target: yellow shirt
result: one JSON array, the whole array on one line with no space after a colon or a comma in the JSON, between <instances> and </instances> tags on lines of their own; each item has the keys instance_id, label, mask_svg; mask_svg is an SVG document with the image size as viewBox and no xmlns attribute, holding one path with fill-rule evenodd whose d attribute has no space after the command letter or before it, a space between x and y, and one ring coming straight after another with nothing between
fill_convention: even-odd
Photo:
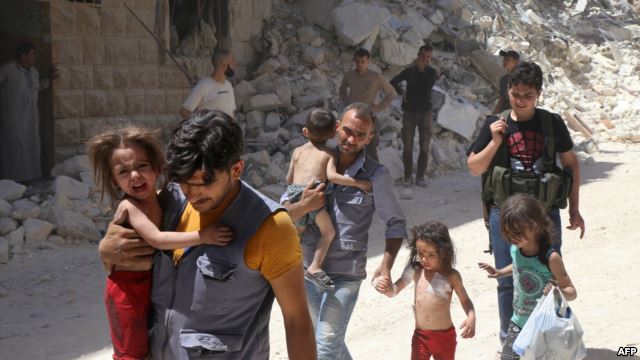
<instances>
[{"instance_id":1,"label":"yellow shirt","mask_svg":"<svg viewBox=\"0 0 640 360\"><path fill-rule=\"evenodd\" d=\"M296 229L287 211L277 211L266 218L255 234L247 242L244 252L245 263L248 268L259 271L267 280L275 279L302 263L302 255L299 237ZM239 186L233 193L228 195L216 209L206 213L200 213L193 208L189 202L186 207L175 230L180 232L189 231L196 231L218 221L226 209L239 192ZM174 250L174 261L178 262L185 249Z\"/></svg>"}]
</instances>

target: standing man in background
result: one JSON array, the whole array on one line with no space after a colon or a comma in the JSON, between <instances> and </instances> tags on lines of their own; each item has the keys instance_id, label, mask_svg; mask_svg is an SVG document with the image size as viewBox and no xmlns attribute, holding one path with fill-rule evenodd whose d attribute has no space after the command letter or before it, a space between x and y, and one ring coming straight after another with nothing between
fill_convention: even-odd
<instances>
[{"instance_id":1,"label":"standing man in background","mask_svg":"<svg viewBox=\"0 0 640 360\"><path fill-rule=\"evenodd\" d=\"M403 185L408 188L412 185L413 145L416 126L419 133L419 153L415 184L421 187L427 187L425 175L427 169L432 127L432 113L431 92L437 78L437 74L434 68L429 66L432 60L433 50L432 46L427 44L420 47L417 58L413 64L406 68L399 74L391 80L391 84L403 97L402 107L403 113L403 126L402 130L403 150L404 178ZM399 86L402 81L406 81L406 92Z\"/></svg>"},{"instance_id":2,"label":"standing man in background","mask_svg":"<svg viewBox=\"0 0 640 360\"><path fill-rule=\"evenodd\" d=\"M344 107L357 102L366 104L372 107L373 111L377 113L384 111L396 96L396 92L386 79L380 73L368 69L370 58L370 54L368 50L361 48L355 52L353 59L355 65L355 69L345 73L339 90L340 98ZM378 129L374 129L373 133L373 137L370 142L366 147L366 155L378 160L377 148L379 141ZM380 103L375 104L378 95L381 90L385 95Z\"/></svg>"},{"instance_id":3,"label":"standing man in background","mask_svg":"<svg viewBox=\"0 0 640 360\"><path fill-rule=\"evenodd\" d=\"M502 65L507 73L501 77L499 84L499 98L498 102L495 107L493 113L495 114L499 114L506 110L511 109L511 105L509 100L508 89L508 77L512 70L519 62L520 57L519 53L513 50L500 50L499 54L502 58Z\"/></svg>"},{"instance_id":4,"label":"standing man in background","mask_svg":"<svg viewBox=\"0 0 640 360\"><path fill-rule=\"evenodd\" d=\"M26 182L42 177L40 156L41 148L39 125L38 92L50 87L50 80L45 78L41 79L38 71L35 67L37 58L36 47L31 43L25 42L16 46L16 60L5 64L0 67L0 179L10 179L16 181ZM58 75L54 67L52 67L50 77L54 80Z\"/></svg>"},{"instance_id":5,"label":"standing man in background","mask_svg":"<svg viewBox=\"0 0 640 360\"><path fill-rule=\"evenodd\" d=\"M232 53L226 50L216 50L212 56L212 61L214 68L213 74L199 81L184 102L179 112L182 119L187 119L195 110L216 110L221 111L233 118L236 107L234 91L231 82L226 79L234 76L235 60Z\"/></svg>"}]
</instances>

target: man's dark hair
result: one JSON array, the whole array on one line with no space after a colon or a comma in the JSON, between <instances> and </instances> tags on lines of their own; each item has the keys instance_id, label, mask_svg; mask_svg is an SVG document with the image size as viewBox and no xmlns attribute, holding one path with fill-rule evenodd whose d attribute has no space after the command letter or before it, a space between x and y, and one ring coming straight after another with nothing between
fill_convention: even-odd
<instances>
[{"instance_id":1,"label":"man's dark hair","mask_svg":"<svg viewBox=\"0 0 640 360\"><path fill-rule=\"evenodd\" d=\"M376 124L376 119L375 114L372 107L368 104L359 102L356 102L349 105L344 109L342 114L341 119L343 118L345 113L351 110L355 110L355 117L359 119L363 119L371 121L372 125L371 131L373 132L375 128Z\"/></svg>"},{"instance_id":2,"label":"man's dark hair","mask_svg":"<svg viewBox=\"0 0 640 360\"><path fill-rule=\"evenodd\" d=\"M306 122L306 127L308 131L310 141L316 145L324 145L326 141L335 135L336 119L330 111L319 108L315 108L310 112Z\"/></svg>"},{"instance_id":3,"label":"man's dark hair","mask_svg":"<svg viewBox=\"0 0 640 360\"><path fill-rule=\"evenodd\" d=\"M514 50L508 49L504 49L499 51L499 55L503 57L508 57L519 61L520 60L520 56L518 52Z\"/></svg>"},{"instance_id":4,"label":"man's dark hair","mask_svg":"<svg viewBox=\"0 0 640 360\"><path fill-rule=\"evenodd\" d=\"M432 52L433 50L433 46L429 43L426 44L421 46L419 49L418 53L422 52L423 51Z\"/></svg>"},{"instance_id":5,"label":"man's dark hair","mask_svg":"<svg viewBox=\"0 0 640 360\"><path fill-rule=\"evenodd\" d=\"M205 172L204 182L209 183L215 181L214 170L221 171L226 171L239 161L244 147L242 129L228 115L220 111L213 111L203 110L195 112L180 124L178 128L174 130L167 148L166 156L167 160L167 169L169 180L175 182L184 182L191 178L197 170L201 170Z\"/></svg>"},{"instance_id":6,"label":"man's dark hair","mask_svg":"<svg viewBox=\"0 0 640 360\"><path fill-rule=\"evenodd\" d=\"M543 82L543 76L541 68L533 62L520 62L513 69L508 76L508 87L510 88L513 86L523 85L535 88L538 92L542 90Z\"/></svg>"},{"instance_id":7,"label":"man's dark hair","mask_svg":"<svg viewBox=\"0 0 640 360\"><path fill-rule=\"evenodd\" d=\"M363 48L359 48L354 54L353 59L365 57L368 58L370 58L370 52L367 50Z\"/></svg>"},{"instance_id":8,"label":"man's dark hair","mask_svg":"<svg viewBox=\"0 0 640 360\"><path fill-rule=\"evenodd\" d=\"M22 42L17 45L15 50L16 58L17 59L18 59L23 55L28 55L29 52L36 49L32 42Z\"/></svg>"}]
</instances>

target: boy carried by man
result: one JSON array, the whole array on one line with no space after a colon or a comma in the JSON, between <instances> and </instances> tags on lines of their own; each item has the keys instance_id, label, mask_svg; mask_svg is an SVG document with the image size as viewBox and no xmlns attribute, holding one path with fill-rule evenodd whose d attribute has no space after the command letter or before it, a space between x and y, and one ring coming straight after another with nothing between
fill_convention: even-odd
<instances>
[{"instance_id":1,"label":"boy carried by man","mask_svg":"<svg viewBox=\"0 0 640 360\"><path fill-rule=\"evenodd\" d=\"M305 144L294 149L287 176L287 194L290 202L294 203L300 200L302 193L306 187L326 186L327 181L335 184L356 187L366 192L372 192L372 184L366 180L352 178L338 173L336 166L337 162L336 158L337 154L326 145L327 141L335 137L337 123L335 118L329 111L317 108L311 111L303 129L303 135L310 140ZM332 280L322 269L322 264L335 235L335 230L328 212L323 207L308 214L295 222L300 235L304 232L308 222L315 222L320 231L321 235L315 251L313 260L305 272L305 277L321 288L330 288L333 284Z\"/></svg>"}]
</instances>

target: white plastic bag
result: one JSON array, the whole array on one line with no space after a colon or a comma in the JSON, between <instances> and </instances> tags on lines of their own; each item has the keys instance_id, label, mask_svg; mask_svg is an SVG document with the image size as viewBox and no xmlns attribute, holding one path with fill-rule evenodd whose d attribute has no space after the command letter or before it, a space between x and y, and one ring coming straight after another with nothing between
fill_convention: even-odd
<instances>
[{"instance_id":1,"label":"white plastic bag","mask_svg":"<svg viewBox=\"0 0 640 360\"><path fill-rule=\"evenodd\" d=\"M582 340L583 330L560 290L554 287L548 294L539 300L531 315L514 342L513 349L524 360L580 360L586 358L586 349Z\"/></svg>"}]
</instances>

